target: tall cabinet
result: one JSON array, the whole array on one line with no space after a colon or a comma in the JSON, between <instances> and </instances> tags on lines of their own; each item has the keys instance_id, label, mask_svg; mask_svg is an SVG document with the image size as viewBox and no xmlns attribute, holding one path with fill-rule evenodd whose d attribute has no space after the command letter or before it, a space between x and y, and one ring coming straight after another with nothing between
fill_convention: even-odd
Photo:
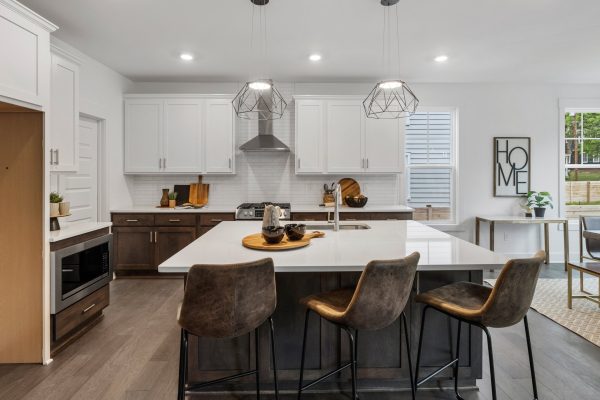
<instances>
[{"instance_id":1,"label":"tall cabinet","mask_svg":"<svg viewBox=\"0 0 600 400\"><path fill-rule=\"evenodd\" d=\"M125 149L124 160L125 174L161 174L196 173L233 174L235 170L235 154L234 150L235 136L233 109L230 96L210 96L128 95L125 100Z\"/></svg>"}]
</instances>

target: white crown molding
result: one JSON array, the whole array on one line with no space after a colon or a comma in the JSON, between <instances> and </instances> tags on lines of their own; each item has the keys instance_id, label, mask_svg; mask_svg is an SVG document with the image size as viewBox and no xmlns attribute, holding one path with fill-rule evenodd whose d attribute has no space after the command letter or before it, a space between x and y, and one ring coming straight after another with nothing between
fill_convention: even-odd
<instances>
[{"instance_id":1,"label":"white crown molding","mask_svg":"<svg viewBox=\"0 0 600 400\"><path fill-rule=\"evenodd\" d=\"M59 27L38 14L23 5L17 1L13 0L0 0L0 5L2 5L18 14L49 32L53 32L60 28Z\"/></svg>"},{"instance_id":2,"label":"white crown molding","mask_svg":"<svg viewBox=\"0 0 600 400\"><path fill-rule=\"evenodd\" d=\"M61 56L78 65L82 65L82 60L76 56L72 53L52 43L50 43L51 52L53 53Z\"/></svg>"},{"instance_id":3,"label":"white crown molding","mask_svg":"<svg viewBox=\"0 0 600 400\"><path fill-rule=\"evenodd\" d=\"M125 99L144 98L162 98L160 99L169 98L200 98L207 99L205 98L222 99L233 99L235 96L235 94L203 94L199 93L195 94L174 94L164 93L140 94L131 93L127 94L123 94Z\"/></svg>"}]
</instances>

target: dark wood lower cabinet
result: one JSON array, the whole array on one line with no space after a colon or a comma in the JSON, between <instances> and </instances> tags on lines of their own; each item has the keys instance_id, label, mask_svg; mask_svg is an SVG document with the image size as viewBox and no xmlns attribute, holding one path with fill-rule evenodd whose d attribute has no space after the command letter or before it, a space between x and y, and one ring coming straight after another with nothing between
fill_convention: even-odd
<instances>
[{"instance_id":1,"label":"dark wood lower cabinet","mask_svg":"<svg viewBox=\"0 0 600 400\"><path fill-rule=\"evenodd\" d=\"M153 227L112 227L113 237L114 270L117 274L121 271L132 270L155 270L156 263L155 263Z\"/></svg>"},{"instance_id":2,"label":"dark wood lower cabinet","mask_svg":"<svg viewBox=\"0 0 600 400\"><path fill-rule=\"evenodd\" d=\"M155 261L157 266L191 243L196 239L196 227L159 227L154 228L156 233L155 240Z\"/></svg>"}]
</instances>

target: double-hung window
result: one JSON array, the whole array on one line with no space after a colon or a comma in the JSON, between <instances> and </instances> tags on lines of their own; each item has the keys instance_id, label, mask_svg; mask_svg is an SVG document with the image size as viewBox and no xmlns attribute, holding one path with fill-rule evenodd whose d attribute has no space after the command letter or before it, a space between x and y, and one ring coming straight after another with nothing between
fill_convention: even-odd
<instances>
[{"instance_id":1,"label":"double-hung window","mask_svg":"<svg viewBox=\"0 0 600 400\"><path fill-rule=\"evenodd\" d=\"M430 221L436 223L453 223L456 219L455 204L456 150L456 109L428 109L422 108L407 120L405 151L405 191L407 205L415 209L414 219L424 221Z\"/></svg>"}]
</instances>

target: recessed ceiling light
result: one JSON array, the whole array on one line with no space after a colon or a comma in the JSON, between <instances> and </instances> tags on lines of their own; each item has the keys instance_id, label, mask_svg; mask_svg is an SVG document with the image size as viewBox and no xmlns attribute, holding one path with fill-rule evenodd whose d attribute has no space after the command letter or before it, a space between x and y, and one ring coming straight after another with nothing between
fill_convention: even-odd
<instances>
[{"instance_id":1,"label":"recessed ceiling light","mask_svg":"<svg viewBox=\"0 0 600 400\"><path fill-rule=\"evenodd\" d=\"M448 56L446 55L440 55L436 57L435 56L434 61L435 61L439 63L443 63L447 61L448 60Z\"/></svg>"},{"instance_id":2,"label":"recessed ceiling light","mask_svg":"<svg viewBox=\"0 0 600 400\"><path fill-rule=\"evenodd\" d=\"M181 53L180 56L181 59L185 61L191 61L195 58L194 57L192 54L188 53Z\"/></svg>"},{"instance_id":3,"label":"recessed ceiling light","mask_svg":"<svg viewBox=\"0 0 600 400\"><path fill-rule=\"evenodd\" d=\"M323 58L322 57L320 54L311 54L309 57L310 60L314 62L319 61Z\"/></svg>"}]
</instances>

